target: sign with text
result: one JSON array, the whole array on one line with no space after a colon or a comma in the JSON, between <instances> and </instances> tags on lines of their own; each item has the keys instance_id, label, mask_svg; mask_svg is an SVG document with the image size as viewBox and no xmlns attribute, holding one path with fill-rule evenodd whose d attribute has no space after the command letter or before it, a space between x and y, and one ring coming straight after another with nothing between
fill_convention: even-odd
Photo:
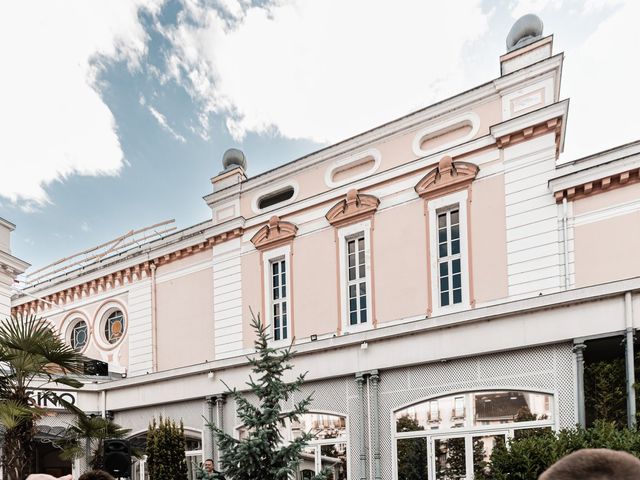
<instances>
[{"instance_id":1,"label":"sign with text","mask_svg":"<svg viewBox=\"0 0 640 480\"><path fill-rule=\"evenodd\" d=\"M34 404L41 408L56 410L64 410L64 406L56 398L51 396L50 393L55 393L58 397L72 405L77 405L77 392L71 391L58 391L52 392L45 390L39 390L35 389L28 392L28 393Z\"/></svg>"}]
</instances>

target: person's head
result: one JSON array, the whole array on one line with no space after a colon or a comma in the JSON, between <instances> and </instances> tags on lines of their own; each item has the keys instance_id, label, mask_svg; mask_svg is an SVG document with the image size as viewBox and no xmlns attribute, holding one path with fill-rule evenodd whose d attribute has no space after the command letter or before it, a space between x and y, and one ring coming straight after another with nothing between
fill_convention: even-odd
<instances>
[{"instance_id":1,"label":"person's head","mask_svg":"<svg viewBox=\"0 0 640 480\"><path fill-rule=\"evenodd\" d=\"M204 469L208 472L213 472L214 468L214 463L212 459L206 459L204 462Z\"/></svg>"},{"instance_id":2,"label":"person's head","mask_svg":"<svg viewBox=\"0 0 640 480\"><path fill-rule=\"evenodd\" d=\"M87 472L80 476L79 480L116 480L110 474L104 471L100 470L92 470Z\"/></svg>"},{"instance_id":3,"label":"person's head","mask_svg":"<svg viewBox=\"0 0 640 480\"><path fill-rule=\"evenodd\" d=\"M538 480L631 480L640 478L640 460L629 453L604 449L583 449L572 453L564 457L553 465L540 476Z\"/></svg>"},{"instance_id":4,"label":"person's head","mask_svg":"<svg viewBox=\"0 0 640 480\"><path fill-rule=\"evenodd\" d=\"M72 480L72 476L71 474L61 477L56 477L46 474L32 474L27 477L27 480Z\"/></svg>"}]
</instances>

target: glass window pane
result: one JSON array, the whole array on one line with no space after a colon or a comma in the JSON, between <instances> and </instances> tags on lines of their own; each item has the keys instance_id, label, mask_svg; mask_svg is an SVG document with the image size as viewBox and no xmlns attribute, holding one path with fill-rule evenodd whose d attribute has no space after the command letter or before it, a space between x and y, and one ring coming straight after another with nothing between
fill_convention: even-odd
<instances>
[{"instance_id":1,"label":"glass window pane","mask_svg":"<svg viewBox=\"0 0 640 480\"><path fill-rule=\"evenodd\" d=\"M446 277L441 277L440 282L440 291L444 293L444 292L448 291L449 287L448 277L444 276Z\"/></svg>"},{"instance_id":2,"label":"glass window pane","mask_svg":"<svg viewBox=\"0 0 640 480\"><path fill-rule=\"evenodd\" d=\"M407 438L407 439L397 439L397 462L398 480L428 480L428 467L427 438Z\"/></svg>"},{"instance_id":3,"label":"glass window pane","mask_svg":"<svg viewBox=\"0 0 640 480\"><path fill-rule=\"evenodd\" d=\"M273 285L274 288L279 286L279 277L280 276L276 275L272 277Z\"/></svg>"},{"instance_id":4,"label":"glass window pane","mask_svg":"<svg viewBox=\"0 0 640 480\"><path fill-rule=\"evenodd\" d=\"M348 244L348 252L349 254L353 254L355 251L355 241L353 240L349 240L347 244Z\"/></svg>"},{"instance_id":5,"label":"glass window pane","mask_svg":"<svg viewBox=\"0 0 640 480\"><path fill-rule=\"evenodd\" d=\"M487 479L491 478L490 459L493 452L494 448L505 445L505 435L499 434L495 435L476 436L472 438L473 451L473 459L474 477L477 479Z\"/></svg>"},{"instance_id":6,"label":"glass window pane","mask_svg":"<svg viewBox=\"0 0 640 480\"><path fill-rule=\"evenodd\" d=\"M355 280L356 276L356 270L354 266L353 268L349 268L349 280Z\"/></svg>"},{"instance_id":7,"label":"glass window pane","mask_svg":"<svg viewBox=\"0 0 640 480\"><path fill-rule=\"evenodd\" d=\"M540 393L520 391L492 391L490 392L482 392L474 394L474 406L475 410L474 419L474 425L491 425L511 423L552 420L552 396Z\"/></svg>"},{"instance_id":8,"label":"glass window pane","mask_svg":"<svg viewBox=\"0 0 640 480\"><path fill-rule=\"evenodd\" d=\"M449 305L449 299L448 292L443 292L440 297L441 301L441 306L445 306Z\"/></svg>"},{"instance_id":9,"label":"glass window pane","mask_svg":"<svg viewBox=\"0 0 640 480\"><path fill-rule=\"evenodd\" d=\"M445 262L440 263L439 269L440 273L440 276L443 277L448 275L448 262L445 261Z\"/></svg>"},{"instance_id":10,"label":"glass window pane","mask_svg":"<svg viewBox=\"0 0 640 480\"><path fill-rule=\"evenodd\" d=\"M446 213L443 213L438 215L438 228L442 228L446 226Z\"/></svg>"},{"instance_id":11,"label":"glass window pane","mask_svg":"<svg viewBox=\"0 0 640 480\"><path fill-rule=\"evenodd\" d=\"M357 310L357 300L354 296L354 298L351 298L349 302L349 306L350 312L353 312Z\"/></svg>"},{"instance_id":12,"label":"glass window pane","mask_svg":"<svg viewBox=\"0 0 640 480\"><path fill-rule=\"evenodd\" d=\"M356 311L352 311L350 314L350 325L356 325L358 322L357 317L357 313Z\"/></svg>"},{"instance_id":13,"label":"glass window pane","mask_svg":"<svg viewBox=\"0 0 640 480\"><path fill-rule=\"evenodd\" d=\"M441 243L445 243L447 240L447 230L445 229L440 229L438 232L438 242Z\"/></svg>"},{"instance_id":14,"label":"glass window pane","mask_svg":"<svg viewBox=\"0 0 640 480\"><path fill-rule=\"evenodd\" d=\"M354 267L355 265L355 254L349 254L348 257L348 266L350 267Z\"/></svg>"},{"instance_id":15,"label":"glass window pane","mask_svg":"<svg viewBox=\"0 0 640 480\"><path fill-rule=\"evenodd\" d=\"M281 261L281 270L283 274L283 277L286 270L286 263L283 259L283 261Z\"/></svg>"},{"instance_id":16,"label":"glass window pane","mask_svg":"<svg viewBox=\"0 0 640 480\"><path fill-rule=\"evenodd\" d=\"M364 309L360 311L361 315L361 323L366 323L367 321L367 311L368 310Z\"/></svg>"},{"instance_id":17,"label":"glass window pane","mask_svg":"<svg viewBox=\"0 0 640 480\"><path fill-rule=\"evenodd\" d=\"M355 298L356 296L356 285L350 285L349 288L349 297L351 298Z\"/></svg>"},{"instance_id":18,"label":"glass window pane","mask_svg":"<svg viewBox=\"0 0 640 480\"><path fill-rule=\"evenodd\" d=\"M285 324L282 329L282 339L286 339L287 337L287 327Z\"/></svg>"},{"instance_id":19,"label":"glass window pane","mask_svg":"<svg viewBox=\"0 0 640 480\"><path fill-rule=\"evenodd\" d=\"M451 211L451 223L454 224L459 224L459 210L455 210Z\"/></svg>"},{"instance_id":20,"label":"glass window pane","mask_svg":"<svg viewBox=\"0 0 640 480\"><path fill-rule=\"evenodd\" d=\"M362 295L364 296L360 296L360 309L366 309L366 295Z\"/></svg>"},{"instance_id":21,"label":"glass window pane","mask_svg":"<svg viewBox=\"0 0 640 480\"><path fill-rule=\"evenodd\" d=\"M359 268L359 278L364 278L365 276L365 267L363 263Z\"/></svg>"},{"instance_id":22,"label":"glass window pane","mask_svg":"<svg viewBox=\"0 0 640 480\"><path fill-rule=\"evenodd\" d=\"M272 273L275 277L279 272L279 266L278 262L273 262L272 265Z\"/></svg>"},{"instance_id":23,"label":"glass window pane","mask_svg":"<svg viewBox=\"0 0 640 480\"><path fill-rule=\"evenodd\" d=\"M335 443L337 444L323 445L320 448L321 452L321 470L327 469L328 473L328 480L347 480L347 452L346 443Z\"/></svg>"},{"instance_id":24,"label":"glass window pane","mask_svg":"<svg viewBox=\"0 0 640 480\"><path fill-rule=\"evenodd\" d=\"M458 240L453 240L451 246L451 251L452 255L456 255L460 253L460 241Z\"/></svg>"},{"instance_id":25,"label":"glass window pane","mask_svg":"<svg viewBox=\"0 0 640 480\"><path fill-rule=\"evenodd\" d=\"M451 262L452 264L452 272L453 274L460 273L461 263L460 259L456 259Z\"/></svg>"},{"instance_id":26,"label":"glass window pane","mask_svg":"<svg viewBox=\"0 0 640 480\"><path fill-rule=\"evenodd\" d=\"M277 317L279 317L280 313L280 304L277 303L273 305L273 312L274 318Z\"/></svg>"},{"instance_id":27,"label":"glass window pane","mask_svg":"<svg viewBox=\"0 0 640 480\"><path fill-rule=\"evenodd\" d=\"M362 237L358 239L358 248L360 251L364 251L364 237Z\"/></svg>"},{"instance_id":28,"label":"glass window pane","mask_svg":"<svg viewBox=\"0 0 640 480\"><path fill-rule=\"evenodd\" d=\"M452 278L452 284L454 289L457 288L461 288L461 275L459 274L454 274Z\"/></svg>"},{"instance_id":29,"label":"glass window pane","mask_svg":"<svg viewBox=\"0 0 640 480\"><path fill-rule=\"evenodd\" d=\"M454 290L453 291L453 303L455 304L462 303L462 293L461 289L456 289Z\"/></svg>"},{"instance_id":30,"label":"glass window pane","mask_svg":"<svg viewBox=\"0 0 640 480\"><path fill-rule=\"evenodd\" d=\"M273 300L278 300L280 297L279 288L274 288L273 291Z\"/></svg>"},{"instance_id":31,"label":"glass window pane","mask_svg":"<svg viewBox=\"0 0 640 480\"><path fill-rule=\"evenodd\" d=\"M286 286L284 285L281 287L282 295L283 298L286 297Z\"/></svg>"},{"instance_id":32,"label":"glass window pane","mask_svg":"<svg viewBox=\"0 0 640 480\"><path fill-rule=\"evenodd\" d=\"M459 239L459 225L452 225L451 230L451 237L452 241L455 240Z\"/></svg>"},{"instance_id":33,"label":"glass window pane","mask_svg":"<svg viewBox=\"0 0 640 480\"><path fill-rule=\"evenodd\" d=\"M439 244L439 258L442 258L447 256L447 243L443 243Z\"/></svg>"},{"instance_id":34,"label":"glass window pane","mask_svg":"<svg viewBox=\"0 0 640 480\"><path fill-rule=\"evenodd\" d=\"M455 437L451 438L434 439L434 455L436 475L436 480L445 480L464 479L466 476L466 464L465 441L465 437Z\"/></svg>"},{"instance_id":35,"label":"glass window pane","mask_svg":"<svg viewBox=\"0 0 640 480\"><path fill-rule=\"evenodd\" d=\"M360 296L365 295L366 295L366 284L365 282L361 282L359 285L359 292Z\"/></svg>"}]
</instances>

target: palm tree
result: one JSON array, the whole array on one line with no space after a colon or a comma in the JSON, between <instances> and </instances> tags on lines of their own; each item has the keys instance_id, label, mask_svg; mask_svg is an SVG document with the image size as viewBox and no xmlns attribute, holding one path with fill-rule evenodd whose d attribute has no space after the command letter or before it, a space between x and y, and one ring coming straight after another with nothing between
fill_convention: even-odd
<instances>
[{"instance_id":1,"label":"palm tree","mask_svg":"<svg viewBox=\"0 0 640 480\"><path fill-rule=\"evenodd\" d=\"M30 396L30 392L33 388L44 389L43 395L49 400L64 406L74 411L79 411L55 393L47 390L53 384L77 388L82 387L82 383L68 375L81 374L84 357L76 352L59 337L45 320L31 316L27 317L11 317L0 321L0 421L4 429L4 435L1 460L4 480L19 480L25 477L33 451L36 423L43 416L44 410L36 406Z\"/></svg>"},{"instance_id":2,"label":"palm tree","mask_svg":"<svg viewBox=\"0 0 640 480\"><path fill-rule=\"evenodd\" d=\"M62 440L56 443L62 449L61 458L65 460L74 460L78 458L85 457L89 466L93 469L103 469L104 465L103 450L104 440L109 439L121 439L127 437L131 430L122 427L109 419L78 412L75 419L74 424L68 427ZM140 456L139 452L134 451L132 456Z\"/></svg>"}]
</instances>

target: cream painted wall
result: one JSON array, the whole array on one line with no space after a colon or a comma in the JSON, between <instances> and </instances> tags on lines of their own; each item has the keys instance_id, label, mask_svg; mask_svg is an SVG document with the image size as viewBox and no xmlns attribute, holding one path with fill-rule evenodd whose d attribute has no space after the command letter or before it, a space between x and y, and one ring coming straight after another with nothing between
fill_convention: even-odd
<instances>
[{"instance_id":1,"label":"cream painted wall","mask_svg":"<svg viewBox=\"0 0 640 480\"><path fill-rule=\"evenodd\" d=\"M327 228L309 235L296 238L293 245L292 254L293 288L293 317L294 335L298 340L306 341L311 334L323 335L336 332L339 324L338 295L338 276L335 237L335 232L333 228Z\"/></svg>"},{"instance_id":2,"label":"cream painted wall","mask_svg":"<svg viewBox=\"0 0 640 480\"><path fill-rule=\"evenodd\" d=\"M375 315L378 322L382 323L420 315L426 315L428 307L428 266L426 254L427 244L423 200L415 200L400 206L377 213L374 218L372 237Z\"/></svg>"},{"instance_id":3,"label":"cream painted wall","mask_svg":"<svg viewBox=\"0 0 640 480\"><path fill-rule=\"evenodd\" d=\"M472 185L470 223L471 221L471 234L469 242L472 253L472 277L475 301L479 303L503 298L508 295L507 253L506 238L505 195L504 176L500 174L489 178L475 181Z\"/></svg>"},{"instance_id":4,"label":"cream painted wall","mask_svg":"<svg viewBox=\"0 0 640 480\"><path fill-rule=\"evenodd\" d=\"M211 267L200 271L166 281L159 281L156 286L157 318L157 364L160 371L183 366L191 365L214 359L213 286L213 277Z\"/></svg>"},{"instance_id":5,"label":"cream painted wall","mask_svg":"<svg viewBox=\"0 0 640 480\"><path fill-rule=\"evenodd\" d=\"M631 213L591 223L576 226L574 230L576 287L580 287L633 277L640 275L640 257L637 252L640 241L640 211Z\"/></svg>"},{"instance_id":6,"label":"cream painted wall","mask_svg":"<svg viewBox=\"0 0 640 480\"><path fill-rule=\"evenodd\" d=\"M242 303L243 327L242 331L243 335L243 347L248 349L252 347L255 336L250 324L251 318L251 309L256 315L260 314L261 318L264 318L262 285L263 283L261 260L262 255L259 251L255 251L248 254L243 255L241 259L243 300Z\"/></svg>"}]
</instances>

